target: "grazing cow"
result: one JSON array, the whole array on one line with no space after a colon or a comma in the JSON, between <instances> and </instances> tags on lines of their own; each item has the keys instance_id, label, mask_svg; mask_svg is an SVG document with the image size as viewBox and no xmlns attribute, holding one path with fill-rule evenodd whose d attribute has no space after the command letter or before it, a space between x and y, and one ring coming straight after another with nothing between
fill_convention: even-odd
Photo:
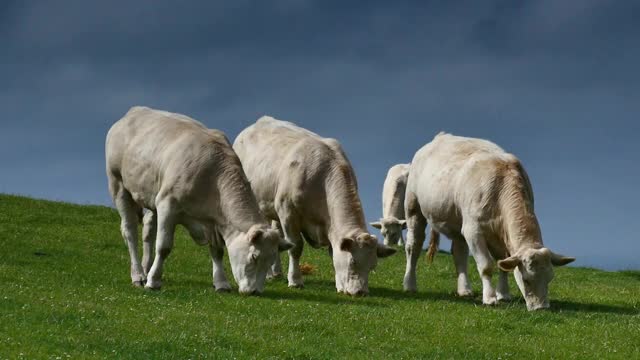
<instances>
[{"instance_id":1,"label":"grazing cow","mask_svg":"<svg viewBox=\"0 0 640 360\"><path fill-rule=\"evenodd\" d=\"M289 287L303 287L303 281L299 266L299 261L303 248L303 237L312 247L331 246L337 291L355 295L364 295L368 293L368 273L376 266L377 258L391 255L396 251L378 243L376 237L368 233L358 192L355 174L339 143L334 139L323 138L292 123L265 116L241 132L236 139L233 146L241 161L261 209L267 218L278 222L287 240L295 245L289 252L290 258L288 276Z\"/></svg>"},{"instance_id":2,"label":"grazing cow","mask_svg":"<svg viewBox=\"0 0 640 360\"><path fill-rule=\"evenodd\" d=\"M232 271L241 293L260 293L263 289L267 270L276 258L278 248L286 249L292 246L284 241L263 217L238 159L225 135L221 131L207 129L204 125L186 116L142 107L132 107L110 130L106 139L106 167L110 192L121 218L121 232L128 246L131 259L131 276L133 284L153 289L160 289L164 262L172 249L175 226L179 224L185 226L196 243L203 245L208 244L213 262L213 283L217 291L227 291L231 288L224 272L222 259L225 245L228 249ZM141 266L137 253L137 224L144 208L149 209L143 220L144 255ZM155 258L151 264L150 254L157 231Z\"/></svg>"},{"instance_id":3,"label":"grazing cow","mask_svg":"<svg viewBox=\"0 0 640 360\"><path fill-rule=\"evenodd\" d=\"M404 245L402 234L403 229L406 229L406 225L404 209L404 203L406 184L408 176L410 164L397 164L389 169L383 186L382 201L383 208L382 211L382 218L377 222L369 223L374 227L381 230L384 240L384 245Z\"/></svg>"},{"instance_id":4,"label":"grazing cow","mask_svg":"<svg viewBox=\"0 0 640 360\"><path fill-rule=\"evenodd\" d=\"M437 233L442 233L452 240L452 251L458 276L458 294L462 296L471 295L471 290L467 276L467 265L469 250L475 258L482 281L484 304L494 304L499 300L510 298L506 272L515 270L514 275L529 310L549 307L547 292L549 283L553 277L552 265L558 266L568 264L576 259L556 254L543 245L540 229L534 210L533 191L527 174L518 159L487 140L460 137L441 133L416 153L411 164L405 199L408 232L406 248L407 264L403 287L407 291L416 291L416 280L415 269L425 236L425 226L429 223L436 233L432 233L432 241L437 241ZM494 258L501 272L496 293L491 283ZM438 247L430 246L431 251Z\"/></svg>"}]
</instances>

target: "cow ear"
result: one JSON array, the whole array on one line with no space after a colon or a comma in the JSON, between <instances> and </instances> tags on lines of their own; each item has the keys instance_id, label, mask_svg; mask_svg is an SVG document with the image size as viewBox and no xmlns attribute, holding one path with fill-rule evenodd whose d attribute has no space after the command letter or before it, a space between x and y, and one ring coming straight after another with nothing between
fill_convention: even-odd
<instances>
[{"instance_id":1,"label":"cow ear","mask_svg":"<svg viewBox=\"0 0 640 360\"><path fill-rule=\"evenodd\" d=\"M377 229L381 229L382 225L379 221L377 222L371 222L370 225L375 228Z\"/></svg>"},{"instance_id":2,"label":"cow ear","mask_svg":"<svg viewBox=\"0 0 640 360\"><path fill-rule=\"evenodd\" d=\"M261 229L254 229L252 230L251 230L248 236L249 238L249 242L254 245L257 245L262 237L264 233L263 232Z\"/></svg>"},{"instance_id":3,"label":"cow ear","mask_svg":"<svg viewBox=\"0 0 640 360\"><path fill-rule=\"evenodd\" d=\"M568 264L576 260L574 257L569 257L551 252L551 261L552 265L557 266L563 266Z\"/></svg>"},{"instance_id":4,"label":"cow ear","mask_svg":"<svg viewBox=\"0 0 640 360\"><path fill-rule=\"evenodd\" d=\"M287 239L280 238L279 241L278 245L278 249L280 252L290 250L292 247L293 249L294 244L286 240Z\"/></svg>"},{"instance_id":5,"label":"cow ear","mask_svg":"<svg viewBox=\"0 0 640 360\"><path fill-rule=\"evenodd\" d=\"M399 220L399 224L400 224L403 230L407 228L406 220Z\"/></svg>"},{"instance_id":6,"label":"cow ear","mask_svg":"<svg viewBox=\"0 0 640 360\"><path fill-rule=\"evenodd\" d=\"M376 252L378 257L380 258L384 258L392 255L396 253L397 250L393 248L387 246L383 244L378 243L377 246Z\"/></svg>"},{"instance_id":7,"label":"cow ear","mask_svg":"<svg viewBox=\"0 0 640 360\"><path fill-rule=\"evenodd\" d=\"M343 252L344 251L350 252L355 246L355 242L353 239L349 238L343 238L340 243L340 248Z\"/></svg>"},{"instance_id":8,"label":"cow ear","mask_svg":"<svg viewBox=\"0 0 640 360\"><path fill-rule=\"evenodd\" d=\"M500 259L497 263L498 266L501 270L509 272L514 270L521 262L521 260L515 256L511 256L511 257L501 260Z\"/></svg>"}]
</instances>

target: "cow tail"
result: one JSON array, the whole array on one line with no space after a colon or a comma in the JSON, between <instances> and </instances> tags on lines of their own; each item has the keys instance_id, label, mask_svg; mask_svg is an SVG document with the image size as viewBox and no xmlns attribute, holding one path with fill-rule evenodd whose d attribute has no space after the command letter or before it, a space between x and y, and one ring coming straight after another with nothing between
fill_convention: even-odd
<instances>
[{"instance_id":1,"label":"cow tail","mask_svg":"<svg viewBox=\"0 0 640 360\"><path fill-rule=\"evenodd\" d=\"M426 256L428 263L432 263L435 256L439 248L439 246L440 234L432 228L430 230L430 239L428 247Z\"/></svg>"}]
</instances>

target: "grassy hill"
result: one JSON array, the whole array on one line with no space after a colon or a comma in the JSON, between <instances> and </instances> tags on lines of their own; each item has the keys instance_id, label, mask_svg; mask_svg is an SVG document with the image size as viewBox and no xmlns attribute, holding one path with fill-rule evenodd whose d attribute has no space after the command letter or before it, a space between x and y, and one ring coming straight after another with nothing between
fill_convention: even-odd
<instances>
[{"instance_id":1,"label":"grassy hill","mask_svg":"<svg viewBox=\"0 0 640 360\"><path fill-rule=\"evenodd\" d=\"M514 302L493 307L481 306L480 298L462 299L454 296L455 278L451 257L440 253L431 267L421 259L418 276L420 291L416 294L403 294L401 285L405 261L403 253L382 261L370 278L371 297L352 298L335 293L332 266L326 252L306 247L302 260L317 266L317 271L306 277L306 289L288 289L284 279L270 282L263 297L242 297L236 293L219 294L212 290L210 261L207 250L194 244L182 229L178 231L174 250L167 263L163 290L156 292L144 291L130 286L128 253L119 232L119 217L113 209L96 206L83 206L0 195L0 358L218 358L281 358L302 359L350 358L361 359L394 358L618 358L623 359L640 358L640 271L608 272L583 268L559 268L550 289L552 310L529 313L513 283ZM481 289L477 274L471 271L475 291Z\"/></svg>"}]
</instances>

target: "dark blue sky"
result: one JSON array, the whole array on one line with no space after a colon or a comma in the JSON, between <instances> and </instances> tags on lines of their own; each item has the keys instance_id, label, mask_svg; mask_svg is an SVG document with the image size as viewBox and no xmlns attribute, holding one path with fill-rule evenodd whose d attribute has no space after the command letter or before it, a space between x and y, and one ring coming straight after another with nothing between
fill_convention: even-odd
<instances>
[{"instance_id":1,"label":"dark blue sky","mask_svg":"<svg viewBox=\"0 0 640 360\"><path fill-rule=\"evenodd\" d=\"M381 216L381 188L387 168L396 163L406 162L439 131L490 139L521 158L532 179L545 244L553 249L579 258L575 265L603 267L609 269L640 268L640 240L636 228L640 214L640 142L640 2L630 1L304 1L118 1L96 2L72 1L3 1L0 8L0 192L75 202L111 205L104 170L104 138L109 127L133 105L145 105L188 115L227 133L232 142L238 132L264 114L293 121L320 134L340 139L356 170L368 220Z\"/></svg>"}]
</instances>

